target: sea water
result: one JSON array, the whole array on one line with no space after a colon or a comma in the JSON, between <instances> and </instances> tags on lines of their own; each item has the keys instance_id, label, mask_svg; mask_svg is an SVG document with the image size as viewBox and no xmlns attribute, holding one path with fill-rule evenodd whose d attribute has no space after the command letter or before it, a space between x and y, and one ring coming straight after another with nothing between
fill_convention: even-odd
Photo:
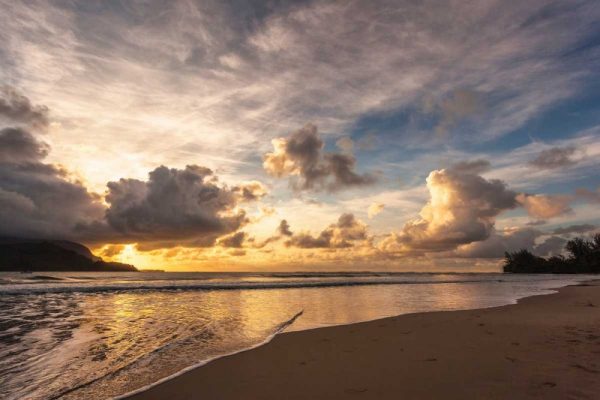
<instances>
[{"instance_id":1,"label":"sea water","mask_svg":"<svg viewBox=\"0 0 600 400\"><path fill-rule=\"evenodd\" d=\"M302 330L365 321L408 313L493 307L513 303L525 296L548 293L555 288L591 278L586 276L542 275L395 273L135 273L83 273L66 272L36 274L0 273L0 399L37 399L72 398L99 399L112 398L136 391L219 357L261 345L282 331Z\"/></svg>"}]
</instances>

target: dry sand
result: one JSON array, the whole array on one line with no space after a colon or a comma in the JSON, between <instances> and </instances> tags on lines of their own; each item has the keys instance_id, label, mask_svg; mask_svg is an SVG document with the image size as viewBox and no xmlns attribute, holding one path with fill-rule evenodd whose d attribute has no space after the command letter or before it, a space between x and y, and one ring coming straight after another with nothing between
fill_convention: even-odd
<instances>
[{"instance_id":1,"label":"dry sand","mask_svg":"<svg viewBox=\"0 0 600 400\"><path fill-rule=\"evenodd\" d=\"M532 297L521 300L518 304L488 309L414 314L357 324L282 334L266 345L253 350L220 359L157 386L132 398L139 399L418 399L600 399L600 281L563 288L556 294Z\"/></svg>"}]
</instances>

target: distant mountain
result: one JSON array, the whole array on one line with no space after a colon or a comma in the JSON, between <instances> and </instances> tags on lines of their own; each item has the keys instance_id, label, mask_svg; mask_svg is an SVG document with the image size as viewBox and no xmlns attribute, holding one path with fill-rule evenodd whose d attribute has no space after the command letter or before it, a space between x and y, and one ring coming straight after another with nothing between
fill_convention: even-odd
<instances>
[{"instance_id":1,"label":"distant mountain","mask_svg":"<svg viewBox=\"0 0 600 400\"><path fill-rule=\"evenodd\" d=\"M0 237L0 271L127 271L138 271L133 265L104 261L99 257L95 256L88 248L81 244L73 242L61 240L29 239Z\"/></svg>"}]
</instances>

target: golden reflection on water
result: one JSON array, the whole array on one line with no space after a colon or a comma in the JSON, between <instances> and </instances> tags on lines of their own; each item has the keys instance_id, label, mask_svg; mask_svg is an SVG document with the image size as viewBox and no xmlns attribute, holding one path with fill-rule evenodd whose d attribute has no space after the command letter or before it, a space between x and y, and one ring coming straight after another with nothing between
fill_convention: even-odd
<instances>
[{"instance_id":1,"label":"golden reflection on water","mask_svg":"<svg viewBox=\"0 0 600 400\"><path fill-rule=\"evenodd\" d=\"M211 358L257 345L272 335L281 324L303 310L304 314L288 327L288 331L299 330L331 325L353 323L413 312L475 308L505 304L519 297L520 293L530 293L532 288L515 284L480 283L450 283L356 286L238 290L186 290L114 292L71 295L56 295L59 304L63 296L66 304L76 304L78 323L75 342L70 341L68 349L76 356L66 365L57 365L66 360L54 360L56 376L49 376L56 388L73 386L73 382L90 384L66 395L64 399L88 398L114 396L133 390L175 373L186 367Z\"/></svg>"}]
</instances>

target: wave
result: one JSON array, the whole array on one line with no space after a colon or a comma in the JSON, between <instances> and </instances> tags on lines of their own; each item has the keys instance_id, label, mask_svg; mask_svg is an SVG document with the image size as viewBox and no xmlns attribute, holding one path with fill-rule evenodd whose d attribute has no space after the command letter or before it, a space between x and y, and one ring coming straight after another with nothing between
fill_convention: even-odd
<instances>
[{"instance_id":1,"label":"wave","mask_svg":"<svg viewBox=\"0 0 600 400\"><path fill-rule=\"evenodd\" d=\"M163 378L145 386L118 396L113 398L113 400L121 400L146 391L160 384L175 378L218 359L231 356L258 348L269 343L279 334L284 331L287 327L291 325L303 314L304 310L303 309L288 320L283 322L277 326L273 333L266 338L261 342L249 347L210 358L184 368L176 373Z\"/></svg>"},{"instance_id":2,"label":"wave","mask_svg":"<svg viewBox=\"0 0 600 400\"><path fill-rule=\"evenodd\" d=\"M217 359L229 356L254 349L270 342L275 336L284 331L287 327L291 325L304 313L303 309L292 317L276 326L272 333L264 340L252 346L224 354L208 358L184 368L173 374L147 385L130 392L118 396L113 399L122 399L147 390L159 384L181 375L191 370L207 364ZM49 400L56 400L66 395L89 386L104 379L109 378L118 374L129 368L133 367L139 362L158 353L162 352L176 345L182 341L191 339L187 337L164 344L164 345L138 357L127 364L113 370L101 376L96 377L88 381L62 391L49 397Z\"/></svg>"},{"instance_id":3,"label":"wave","mask_svg":"<svg viewBox=\"0 0 600 400\"><path fill-rule=\"evenodd\" d=\"M91 293L114 292L147 291L169 291L192 290L246 290L269 289L314 288L374 285L408 285L431 284L456 284L490 282L501 282L505 280L497 279L425 280L427 281L388 279L374 279L370 280L346 280L324 281L250 282L243 281L239 282L215 282L189 283L189 281L180 281L183 283L176 283L172 282L161 284L135 283L134 282L109 284L85 285L75 283L71 284L56 284L52 286L47 285L43 286L7 285L0 286L0 295L38 294L49 293L69 293L78 292Z\"/></svg>"}]
</instances>

